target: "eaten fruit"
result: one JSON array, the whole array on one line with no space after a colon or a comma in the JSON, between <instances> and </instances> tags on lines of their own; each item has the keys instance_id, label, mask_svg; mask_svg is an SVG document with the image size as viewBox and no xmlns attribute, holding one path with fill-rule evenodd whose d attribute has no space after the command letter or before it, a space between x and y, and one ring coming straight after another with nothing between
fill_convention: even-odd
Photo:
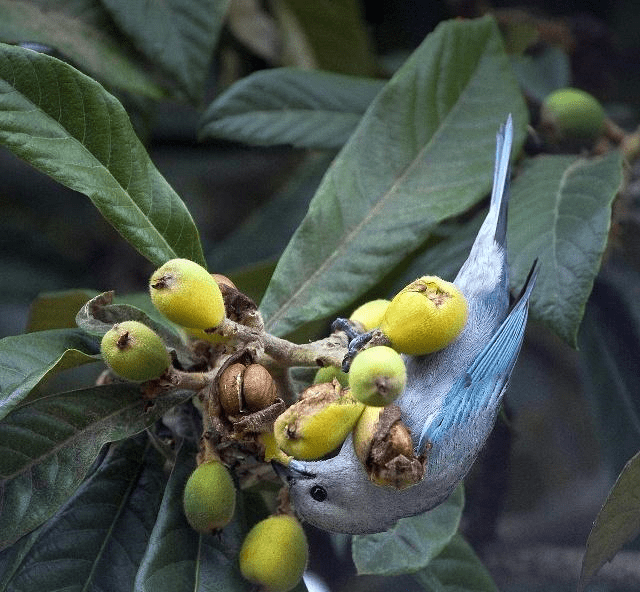
<instances>
[{"instance_id":1,"label":"eaten fruit","mask_svg":"<svg viewBox=\"0 0 640 592\"><path fill-rule=\"evenodd\" d=\"M386 311L380 329L389 339L394 349L398 352L413 355L422 355L435 352L445 347L455 339L465 326L468 314L466 298L455 285L436 276L423 276L407 286L393 298Z\"/></svg>"}]
</instances>

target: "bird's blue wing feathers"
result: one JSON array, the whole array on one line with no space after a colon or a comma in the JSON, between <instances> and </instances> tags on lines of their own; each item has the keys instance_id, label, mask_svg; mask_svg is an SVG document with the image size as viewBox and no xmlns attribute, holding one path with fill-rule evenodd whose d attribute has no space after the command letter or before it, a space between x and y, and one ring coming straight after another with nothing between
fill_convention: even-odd
<instances>
[{"instance_id":1,"label":"bird's blue wing feathers","mask_svg":"<svg viewBox=\"0 0 640 592\"><path fill-rule=\"evenodd\" d=\"M538 270L537 261L532 268L522 293L516 304L491 339L470 365L465 374L458 379L447 394L441 410L433 420L426 423L421 433L417 449L420 454L430 442L433 446L445 437L490 409L496 410L516 362L523 340L528 314L528 303Z\"/></svg>"}]
</instances>

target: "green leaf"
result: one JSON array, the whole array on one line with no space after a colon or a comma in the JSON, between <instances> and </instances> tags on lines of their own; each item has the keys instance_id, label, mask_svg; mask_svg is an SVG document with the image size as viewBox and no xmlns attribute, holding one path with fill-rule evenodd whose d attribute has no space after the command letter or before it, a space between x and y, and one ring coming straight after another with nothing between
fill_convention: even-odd
<instances>
[{"instance_id":1,"label":"green leaf","mask_svg":"<svg viewBox=\"0 0 640 592\"><path fill-rule=\"evenodd\" d=\"M579 592L583 589L596 572L620 550L624 544L635 538L640 532L640 453L637 453L624 467L600 511L588 538L578 588Z\"/></svg>"},{"instance_id":2,"label":"green leaf","mask_svg":"<svg viewBox=\"0 0 640 592\"><path fill-rule=\"evenodd\" d=\"M470 546L458 532L438 556L430 562L427 567L413 574L414 578L420 583L426 592L499 592L489 573Z\"/></svg>"},{"instance_id":3,"label":"green leaf","mask_svg":"<svg viewBox=\"0 0 640 592\"><path fill-rule=\"evenodd\" d=\"M491 16L476 20L444 22L435 29L376 97L358 127L325 176L304 219L281 258L261 306L269 332L285 335L307 321L330 315L356 299L427 238L432 228L441 221L465 210L486 195L491 185L496 132L511 111L515 117L516 151L522 140L526 123L526 109L503 48L498 28Z\"/></svg>"},{"instance_id":4,"label":"green leaf","mask_svg":"<svg viewBox=\"0 0 640 592\"><path fill-rule=\"evenodd\" d=\"M0 551L0 592L6 592L11 581L15 573L19 570L21 563L37 540L40 534L40 529L38 529L24 536L16 543L3 551Z\"/></svg>"},{"instance_id":5,"label":"green leaf","mask_svg":"<svg viewBox=\"0 0 640 592\"><path fill-rule=\"evenodd\" d=\"M252 585L242 578L238 569L237 554L247 531L242 499L238 505L234 519L219 535L200 535L189 526L183 513L182 498L185 483L195 466L195 451L184 443L179 451L145 555L140 565L135 584L134 592L177 592L217 590L228 592L248 592Z\"/></svg>"},{"instance_id":6,"label":"green leaf","mask_svg":"<svg viewBox=\"0 0 640 592\"><path fill-rule=\"evenodd\" d=\"M363 17L361 3L357 0L315 0L311 2L304 0L283 0L274 5L274 11L280 18L280 26L286 31L289 24L289 33L294 37L292 50L297 50L295 36L300 28L304 40L311 49L313 62L317 68L352 75L373 75L376 70L376 63L368 33L367 25Z\"/></svg>"},{"instance_id":7,"label":"green leaf","mask_svg":"<svg viewBox=\"0 0 640 592\"><path fill-rule=\"evenodd\" d=\"M178 336L165 325L151 319L145 312L134 306L126 304L113 304L115 292L109 291L98 295L89 300L78 312L76 316L76 324L85 331L97 336L102 336L111 329L115 323L130 320L134 320L144 323L161 335L166 340L170 342L178 341Z\"/></svg>"},{"instance_id":8,"label":"green leaf","mask_svg":"<svg viewBox=\"0 0 640 592\"><path fill-rule=\"evenodd\" d=\"M27 331L32 332L64 328L73 328L77 326L75 320L77 313L83 305L97 294L95 291L78 289L65 291L41 293L31 304Z\"/></svg>"},{"instance_id":9,"label":"green leaf","mask_svg":"<svg viewBox=\"0 0 640 592\"><path fill-rule=\"evenodd\" d=\"M0 500L0 549L5 548L52 516L81 483L104 443L129 437L152 424L168 410L191 396L191 392L177 391L158 397L150 409L141 396L139 385L125 383L90 388L46 396L29 402L13 410L0 423L0 491L4 492Z\"/></svg>"},{"instance_id":10,"label":"green leaf","mask_svg":"<svg viewBox=\"0 0 640 592\"><path fill-rule=\"evenodd\" d=\"M487 213L485 208L480 213L464 223L454 223L444 222L434 229L430 239L439 241L430 246L416 256L393 284L393 289L389 292L389 296L394 295L417 277L424 275L436 275L448 281L453 281L468 256L481 225Z\"/></svg>"},{"instance_id":11,"label":"green leaf","mask_svg":"<svg viewBox=\"0 0 640 592\"><path fill-rule=\"evenodd\" d=\"M99 361L99 345L95 339L78 329L56 329L40 332L8 337L0 340L0 420L4 417L22 401L34 389L48 378L61 371L88 363Z\"/></svg>"},{"instance_id":12,"label":"green leaf","mask_svg":"<svg viewBox=\"0 0 640 592\"><path fill-rule=\"evenodd\" d=\"M522 285L534 259L539 258L542 265L531 300L533 314L572 346L576 345L577 333L595 277L599 270L610 227L612 202L622 181L622 158L620 152L614 151L603 157L589 159L565 155L541 156L527 162L520 175L514 180L509 215L508 238L513 285Z\"/></svg>"},{"instance_id":13,"label":"green leaf","mask_svg":"<svg viewBox=\"0 0 640 592\"><path fill-rule=\"evenodd\" d=\"M158 266L170 258L185 257L203 264L204 260L197 230L185 205L154 166L134 132L123 106L99 84L63 62L32 51L0 44L0 144L62 184L88 196L108 221L143 255Z\"/></svg>"},{"instance_id":14,"label":"green leaf","mask_svg":"<svg viewBox=\"0 0 640 592\"><path fill-rule=\"evenodd\" d=\"M223 273L247 267L255 263L276 260L280 255L306 213L310 201L332 159L332 155L324 153L312 152L307 157L304 162L285 186L270 199L251 213L240 226L233 231L222 241L214 246L206 256L211 268Z\"/></svg>"},{"instance_id":15,"label":"green leaf","mask_svg":"<svg viewBox=\"0 0 640 592\"><path fill-rule=\"evenodd\" d=\"M55 1L35 0L0 0L0 40L11 43L22 42L37 42L56 49L83 70L109 85L134 93L157 99L162 98L166 93L148 73L140 58L115 27L98 0Z\"/></svg>"},{"instance_id":16,"label":"green leaf","mask_svg":"<svg viewBox=\"0 0 640 592\"><path fill-rule=\"evenodd\" d=\"M40 590L65 589L92 589L117 592L132 589L139 562L144 554L160 503L164 484L163 459L144 436L126 441L113 447L100 467L78 490L65 506L44 527L10 580L11 589L36 589Z\"/></svg>"},{"instance_id":17,"label":"green leaf","mask_svg":"<svg viewBox=\"0 0 640 592\"><path fill-rule=\"evenodd\" d=\"M459 486L444 503L423 514L399 520L394 527L383 533L352 537L352 556L359 574L394 575L413 572L422 569L445 548L458 529L464 503L463 489Z\"/></svg>"},{"instance_id":18,"label":"green leaf","mask_svg":"<svg viewBox=\"0 0 640 592\"><path fill-rule=\"evenodd\" d=\"M115 21L152 63L159 65L165 72L191 100L200 101L213 50L217 43L229 0L166 0L162 2L130 2L126 0L101 0Z\"/></svg>"},{"instance_id":19,"label":"green leaf","mask_svg":"<svg viewBox=\"0 0 640 592\"><path fill-rule=\"evenodd\" d=\"M557 89L570 86L571 80L571 69L569 57L562 49L552 46L546 46L541 52L534 55L525 54L511 57L513 70L519 82L527 95L540 102L544 100L548 94Z\"/></svg>"},{"instance_id":20,"label":"green leaf","mask_svg":"<svg viewBox=\"0 0 640 592\"><path fill-rule=\"evenodd\" d=\"M318 71L308 71L291 68L280 68L255 72L233 85L210 105L202 116L199 138L215 137L261 145L288 144L298 147L328 149L341 148L354 130L371 102L384 85L382 81L366 78L360 78Z\"/></svg>"},{"instance_id":21,"label":"green leaf","mask_svg":"<svg viewBox=\"0 0 640 592\"><path fill-rule=\"evenodd\" d=\"M640 436L640 400L637 395L638 376L640 376L640 359L636 354L640 349L640 305L636 295L640 290L640 280L636 270L627 265L617 264L613 258L596 278L579 333L580 366L584 391L598 431L598 439L609 469L616 474L620 472L630 457L637 453Z\"/></svg>"}]
</instances>

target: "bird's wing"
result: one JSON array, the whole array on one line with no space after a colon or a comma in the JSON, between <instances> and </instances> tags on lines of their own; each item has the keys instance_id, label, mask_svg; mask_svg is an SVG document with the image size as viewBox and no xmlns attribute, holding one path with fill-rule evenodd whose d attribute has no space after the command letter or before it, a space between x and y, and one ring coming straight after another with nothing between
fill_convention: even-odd
<instances>
[{"instance_id":1,"label":"bird's wing","mask_svg":"<svg viewBox=\"0 0 640 592\"><path fill-rule=\"evenodd\" d=\"M450 439L455 431L470 427L470 422L484 414L487 409L496 410L516 362L523 340L528 314L528 304L538 271L538 265L536 260L530 272L520 297L514 307L484 348L476 357L467 370L454 384L446 396L442 407L436 416L423 427L418 445L418 453L423 452L429 443L434 446L444 439Z\"/></svg>"}]
</instances>

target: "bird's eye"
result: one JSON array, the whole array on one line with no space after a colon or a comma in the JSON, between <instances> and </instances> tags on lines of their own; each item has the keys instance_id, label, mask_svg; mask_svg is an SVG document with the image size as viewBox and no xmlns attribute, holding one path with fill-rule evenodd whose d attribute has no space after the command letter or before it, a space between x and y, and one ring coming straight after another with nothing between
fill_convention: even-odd
<instances>
[{"instance_id":1,"label":"bird's eye","mask_svg":"<svg viewBox=\"0 0 640 592\"><path fill-rule=\"evenodd\" d=\"M327 497L327 493L325 489L318 485L314 485L310 490L310 494L312 498L316 501L321 502L325 501Z\"/></svg>"}]
</instances>

